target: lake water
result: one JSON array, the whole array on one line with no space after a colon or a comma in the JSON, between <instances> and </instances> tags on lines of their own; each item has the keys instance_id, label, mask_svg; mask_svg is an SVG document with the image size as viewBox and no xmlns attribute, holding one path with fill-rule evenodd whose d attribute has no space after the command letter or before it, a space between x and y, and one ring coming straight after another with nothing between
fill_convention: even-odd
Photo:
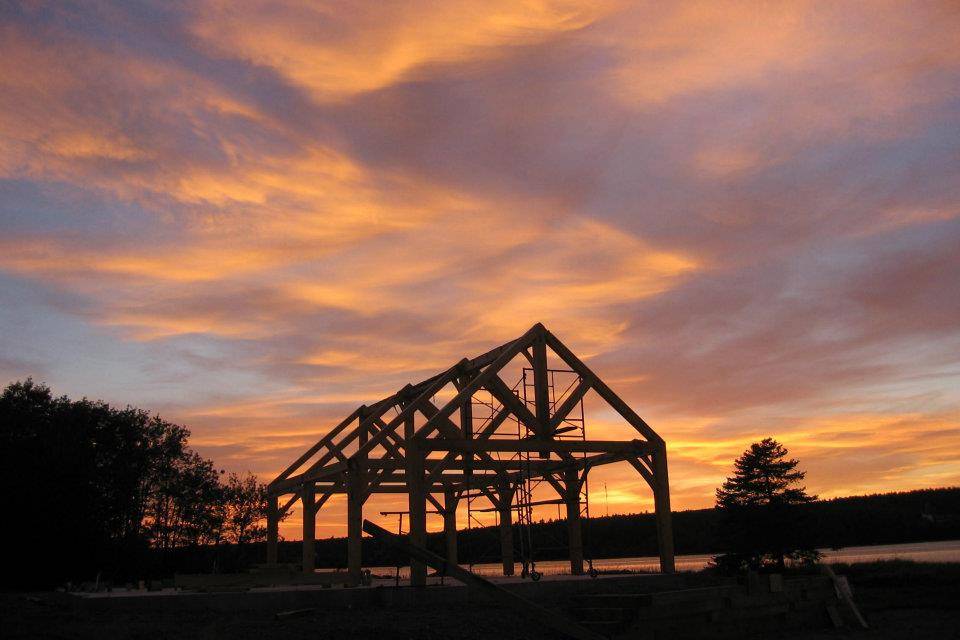
<instances>
[{"instance_id":1,"label":"lake water","mask_svg":"<svg viewBox=\"0 0 960 640\"><path fill-rule=\"evenodd\" d=\"M820 549L825 561L831 563L846 563L898 559L926 562L960 562L960 540L851 547L836 550ZM600 559L594 560L593 566L599 570L659 571L658 557L643 557ZM706 568L713 554L676 555L676 569L682 571L691 571ZM561 574L569 572L569 560L550 560L536 563L536 569L545 575ZM501 574L501 566L498 562L472 565L471 570L480 575L495 576ZM379 575L393 575L395 567L372 568L373 573ZM408 569L404 566L401 570L401 577L408 576Z\"/></svg>"}]
</instances>

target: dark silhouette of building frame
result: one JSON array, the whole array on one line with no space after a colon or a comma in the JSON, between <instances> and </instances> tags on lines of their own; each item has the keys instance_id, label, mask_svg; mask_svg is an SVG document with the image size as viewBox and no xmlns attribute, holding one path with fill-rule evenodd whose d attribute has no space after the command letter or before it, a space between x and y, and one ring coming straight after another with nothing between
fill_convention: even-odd
<instances>
[{"instance_id":1,"label":"dark silhouette of building frame","mask_svg":"<svg viewBox=\"0 0 960 640\"><path fill-rule=\"evenodd\" d=\"M674 572L674 557L665 441L552 333L538 323L519 338L472 359L465 359L441 373L370 405L359 407L310 448L269 484L268 563L277 562L278 521L299 500L303 507L303 571L313 572L315 561L315 521L318 510L335 494L347 494L348 580L358 584L362 568L361 543L364 502L375 492L408 495L410 543L424 548L428 502L443 516L447 561L457 563L457 506L464 496L484 496L498 514L504 575L514 574L513 510L529 505L518 504L518 486L534 476L552 486L566 508L571 573L583 574L584 560L581 527L581 490L591 467L622 461L630 463L650 485L654 497L661 572ZM557 437L560 425L592 389L643 437L627 441L565 440ZM520 399L500 376L518 356L533 370L533 403ZM548 391L548 351L578 376L576 384L552 402ZM480 421L474 418L475 396L488 393L497 403L489 416ZM411 557L411 585L426 583L426 564ZM512 438L503 436L501 425L510 418L526 428ZM448 388L455 395L440 406L434 402L439 391ZM495 458L493 454L523 454L510 460Z\"/></svg>"}]
</instances>

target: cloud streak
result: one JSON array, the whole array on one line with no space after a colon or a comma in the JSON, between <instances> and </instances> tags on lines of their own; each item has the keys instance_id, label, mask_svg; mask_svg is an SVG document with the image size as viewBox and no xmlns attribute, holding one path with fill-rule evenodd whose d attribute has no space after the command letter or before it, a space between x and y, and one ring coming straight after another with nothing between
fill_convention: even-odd
<instances>
[{"instance_id":1,"label":"cloud streak","mask_svg":"<svg viewBox=\"0 0 960 640\"><path fill-rule=\"evenodd\" d=\"M541 320L578 352L663 434L671 446L674 503L681 508L705 506L735 456L755 438L775 434L803 459L811 489L828 496L960 482L957 442L960 410L960 57L954 44L960 16L953 3L785 4L530 3L246 3L32 3L0 10L0 369L6 380L34 374L62 392L145 406L192 426L196 446L226 468L272 475L352 408L513 337ZM649 497L630 469L603 470L617 511L648 509ZM617 434L618 427L592 403L595 434ZM336 533L343 504L330 502L330 532Z\"/></svg>"}]
</instances>

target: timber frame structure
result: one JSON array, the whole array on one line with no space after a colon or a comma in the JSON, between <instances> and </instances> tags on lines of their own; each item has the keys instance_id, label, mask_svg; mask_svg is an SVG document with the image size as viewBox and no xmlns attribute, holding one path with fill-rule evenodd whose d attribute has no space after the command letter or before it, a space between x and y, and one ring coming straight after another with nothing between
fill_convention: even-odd
<instances>
[{"instance_id":1,"label":"timber frame structure","mask_svg":"<svg viewBox=\"0 0 960 640\"><path fill-rule=\"evenodd\" d=\"M268 485L269 500L267 562L277 563L278 524L282 516L299 500L303 511L303 570L312 573L315 565L315 514L335 494L347 494L348 581L358 585L362 571L361 543L364 502L375 492L408 495L410 544L425 547L428 502L443 516L447 562L457 563L457 508L461 498L488 500L498 517L504 575L514 574L513 511L536 505L518 489L532 478L550 485L559 496L555 503L565 505L572 574L583 574L584 559L581 528L581 493L590 468L626 460L650 485L654 497L661 572L674 572L674 556L665 441L657 433L542 324L536 324L521 337L472 359L465 359L438 375L406 387L374 404L361 406L325 435ZM591 389L642 436L625 442L562 438L564 423ZM532 398L522 397L500 377L517 357L532 373ZM548 351L576 378L558 397L551 397ZM426 584L426 564L411 557L410 581L415 587ZM474 415L479 402L490 409L487 417ZM503 425L509 419L519 427L505 433ZM453 395L438 407L437 397Z\"/></svg>"}]
</instances>

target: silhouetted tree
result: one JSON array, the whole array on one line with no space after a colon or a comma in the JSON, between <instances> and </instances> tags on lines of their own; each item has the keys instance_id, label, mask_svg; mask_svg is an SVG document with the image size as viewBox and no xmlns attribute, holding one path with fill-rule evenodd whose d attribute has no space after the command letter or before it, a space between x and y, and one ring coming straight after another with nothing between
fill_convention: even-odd
<instances>
[{"instance_id":1,"label":"silhouetted tree","mask_svg":"<svg viewBox=\"0 0 960 640\"><path fill-rule=\"evenodd\" d=\"M808 495L803 486L798 486L805 476L805 472L797 471L798 460L787 458L788 450L773 438L767 438L751 445L734 463L734 472L716 492L716 506L720 510L721 542L726 552L716 558L717 565L728 570L774 566L783 570L786 559L815 561L820 556L813 547L811 534L799 506L812 502L817 497Z\"/></svg>"},{"instance_id":2,"label":"silhouetted tree","mask_svg":"<svg viewBox=\"0 0 960 640\"><path fill-rule=\"evenodd\" d=\"M151 490L145 497L146 501L145 515L143 522L145 533L152 546L165 550L181 546L218 543L221 539L226 510L226 491L219 481L219 473L210 461L189 450L184 450L178 456L164 461L153 480Z\"/></svg>"},{"instance_id":3,"label":"silhouetted tree","mask_svg":"<svg viewBox=\"0 0 960 640\"><path fill-rule=\"evenodd\" d=\"M0 460L6 485L0 496L0 511L15 524L1 528L4 538L2 548L30 562L20 570L4 571L3 580L21 586L40 586L68 579L92 579L99 574L105 577L134 577L148 564L150 545L166 549L220 541L226 510L225 491L212 464L187 448L188 430L134 408L116 409L103 402L54 397L47 386L28 380L8 385L0 396Z\"/></svg>"},{"instance_id":4,"label":"silhouetted tree","mask_svg":"<svg viewBox=\"0 0 960 640\"><path fill-rule=\"evenodd\" d=\"M265 540L266 536L265 520L269 509L269 501L266 485L259 483L256 476L249 473L243 477L231 472L224 488L225 502L225 517L224 536L227 541L240 545L252 542L259 542Z\"/></svg>"}]
</instances>

